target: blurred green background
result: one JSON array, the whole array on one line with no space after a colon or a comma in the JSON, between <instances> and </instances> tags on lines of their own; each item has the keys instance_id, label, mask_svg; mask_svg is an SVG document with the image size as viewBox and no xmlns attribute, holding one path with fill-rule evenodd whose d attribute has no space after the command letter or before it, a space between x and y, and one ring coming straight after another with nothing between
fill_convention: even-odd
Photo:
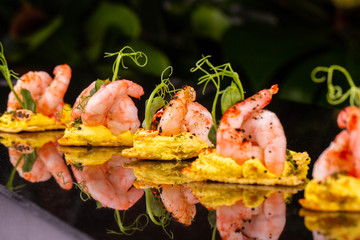
<instances>
[{"instance_id":1,"label":"blurred green background","mask_svg":"<svg viewBox=\"0 0 360 240\"><path fill-rule=\"evenodd\" d=\"M326 105L326 84L317 84L311 81L310 73L317 66L340 65L348 69L356 84L360 86L360 0L244 0L240 1L224 0L200 1L188 0L176 1L164 0L142 1L138 0L118 1L99 1L95 0L57 1L35 0L22 1L2 0L0 4L0 36L10 68L22 75L30 70L44 70L50 72L58 64L68 63L73 68L73 76L65 100L71 104L84 87L96 79L106 79L112 76L112 64L114 59L104 58L104 52L115 52L127 45L146 53L149 59L148 65L144 68L131 67L127 70L121 70L120 75L143 85L146 93L150 94L155 84L159 83L161 72L171 64L174 68L172 81L179 86L187 84L195 86L199 75L188 71L202 55L212 55L211 61L215 66L229 62L239 74L247 96L263 88L267 88L276 83L280 84L279 98L320 105ZM1 96L9 92L6 82L1 80ZM335 81L346 81L339 73ZM0 109L5 110L5 99Z\"/></svg>"}]
</instances>

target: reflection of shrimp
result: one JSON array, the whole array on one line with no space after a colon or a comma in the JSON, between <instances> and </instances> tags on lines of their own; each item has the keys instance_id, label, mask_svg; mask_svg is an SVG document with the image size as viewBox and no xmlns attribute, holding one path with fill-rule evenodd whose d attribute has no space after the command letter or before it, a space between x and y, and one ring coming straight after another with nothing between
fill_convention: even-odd
<instances>
[{"instance_id":1,"label":"reflection of shrimp","mask_svg":"<svg viewBox=\"0 0 360 240\"><path fill-rule=\"evenodd\" d=\"M108 127L110 131L114 134L118 134L119 132L117 128L121 122L121 119L116 118L116 111L121 110L122 112L129 110L132 116L134 115L134 105L129 103L128 98L123 98L127 95L138 98L144 94L143 90L141 86L137 84L127 80L120 80L102 86L88 101L81 116L83 123L88 126L93 126L104 125ZM132 117L130 119L133 125L129 128L132 130L138 128L140 123L136 115L136 120ZM121 99L125 99L125 105L116 99L120 97ZM110 110L110 116L108 115ZM111 123L108 125L109 121ZM136 125L136 128L133 126ZM121 106L118 104L122 104Z\"/></svg>"},{"instance_id":2,"label":"reflection of shrimp","mask_svg":"<svg viewBox=\"0 0 360 240\"><path fill-rule=\"evenodd\" d=\"M225 206L221 207L216 210L217 216L217 227L223 240L230 239L278 239L283 231L286 221L286 207L283 195L282 193L274 193L266 198L263 203L255 208L251 208L247 207L240 201L229 207Z\"/></svg>"},{"instance_id":3,"label":"reflection of shrimp","mask_svg":"<svg viewBox=\"0 0 360 240\"><path fill-rule=\"evenodd\" d=\"M22 167L24 163L24 159L21 160L16 169L21 177L30 182L41 182L49 180L51 178L51 174L47 171L45 166L43 162L38 158L37 158L32 167L31 171L27 172L22 172ZM22 153L21 153L16 150L12 148L9 148L9 153L10 161L14 167L21 156Z\"/></svg>"},{"instance_id":4,"label":"reflection of shrimp","mask_svg":"<svg viewBox=\"0 0 360 240\"><path fill-rule=\"evenodd\" d=\"M159 130L160 134L165 136L169 136L181 133L187 131L196 135L200 139L206 141L210 146L211 144L208 138L208 134L211 127L213 123L211 114L207 109L198 103L194 102L196 98L196 93L194 89L189 86L185 86L181 91L177 92L175 96L165 108L156 113L153 119L153 124L160 119L157 129Z\"/></svg>"},{"instance_id":5,"label":"reflection of shrimp","mask_svg":"<svg viewBox=\"0 0 360 240\"><path fill-rule=\"evenodd\" d=\"M54 114L55 112L59 110L59 105L63 107L63 99L69 85L71 77L71 69L68 65L64 64L65 65L60 65L55 67L54 71L54 75L55 75L54 79L49 86L45 89L43 94L42 94L37 103L37 111L47 116Z\"/></svg>"},{"instance_id":6,"label":"reflection of shrimp","mask_svg":"<svg viewBox=\"0 0 360 240\"><path fill-rule=\"evenodd\" d=\"M53 142L49 142L44 145L38 150L38 155L41 160L44 164L46 168L46 170L50 172L57 182L61 187L67 190L71 189L73 185L72 182L72 178L68 169L63 159L63 155L57 149L57 143Z\"/></svg>"},{"instance_id":7,"label":"reflection of shrimp","mask_svg":"<svg viewBox=\"0 0 360 240\"><path fill-rule=\"evenodd\" d=\"M360 141L360 109L356 107L348 107L340 112L337 121L340 128L347 128L339 133L327 149L321 154L316 162L315 162L313 170L313 177L319 180L323 180L334 173L343 171L350 175L357 177L360 177L360 151L359 147Z\"/></svg>"},{"instance_id":8,"label":"reflection of shrimp","mask_svg":"<svg viewBox=\"0 0 360 240\"><path fill-rule=\"evenodd\" d=\"M38 156L33 165L31 171L27 172L22 172L22 167L24 163L24 158L20 163L17 168L18 174L26 180L32 182L41 182L49 180L52 175L56 180L61 187L67 190L72 189L72 179L70 174L62 157L62 155L57 149L57 142L48 142L36 151ZM15 166L22 153L14 149L9 148L9 152L10 160L14 166Z\"/></svg>"},{"instance_id":9,"label":"reflection of shrimp","mask_svg":"<svg viewBox=\"0 0 360 240\"><path fill-rule=\"evenodd\" d=\"M53 116L55 112L60 110L63 105L63 98L68 87L71 76L71 68L66 64L55 67L54 72L55 77L53 81L50 76L45 72L29 72L22 76L19 80L14 87L15 92L16 92L20 99L22 99L22 95L20 93L21 89L25 89L29 90L33 99L37 103L36 111L43 114L47 116ZM11 111L20 108L20 104L15 97L15 95L11 92L8 99L8 107L7 111Z\"/></svg>"},{"instance_id":10,"label":"reflection of shrimp","mask_svg":"<svg viewBox=\"0 0 360 240\"><path fill-rule=\"evenodd\" d=\"M235 160L238 164L242 164L248 159L256 157L260 158L263 154L264 147L270 143L268 140L275 136L281 138L279 147L277 141L274 146L269 146L270 150L278 148L281 149L276 151L284 151L281 157L285 156L284 141L286 146L286 139L284 140L284 138L281 125L273 115L267 112L259 113L259 111L267 105L271 101L272 95L277 93L278 90L277 85L273 85L270 89L263 90L251 97L230 107L224 114L221 120L217 133L217 145L216 149L219 154L226 157L230 157ZM259 135L253 145L250 138L251 135L247 135L248 139L244 133L245 129L244 130L243 125L246 120L248 120L247 126L251 132L260 129L264 130L267 132L266 136L261 137L262 132L258 132ZM263 155L269 159L265 159L265 163L270 167L269 170L276 174L281 174L280 170L284 167L282 166L274 167L277 163L272 163L274 154L269 153L269 151ZM257 114L263 114L267 118L256 121L250 120L250 117L256 118ZM278 160L280 162L284 162L286 158ZM262 146L262 148L258 148L257 144ZM275 124L272 128L271 124Z\"/></svg>"},{"instance_id":11,"label":"reflection of shrimp","mask_svg":"<svg viewBox=\"0 0 360 240\"><path fill-rule=\"evenodd\" d=\"M172 213L175 218L181 223L186 225L190 225L195 216L196 212L196 208L195 204L199 202L197 198L192 194L191 190L179 185L162 185L162 190L160 196L165 207L168 211Z\"/></svg>"},{"instance_id":12,"label":"reflection of shrimp","mask_svg":"<svg viewBox=\"0 0 360 240\"><path fill-rule=\"evenodd\" d=\"M90 193L92 197L100 202L103 206L119 210L127 210L137 202L143 195L143 190L132 188L132 183L136 180L132 169L122 167L124 161L129 161L129 158L124 158L118 155L114 155L109 161L102 165L84 166L82 171L75 169L77 168L72 167L73 172L78 182L84 182L86 186L86 190Z\"/></svg>"}]
</instances>

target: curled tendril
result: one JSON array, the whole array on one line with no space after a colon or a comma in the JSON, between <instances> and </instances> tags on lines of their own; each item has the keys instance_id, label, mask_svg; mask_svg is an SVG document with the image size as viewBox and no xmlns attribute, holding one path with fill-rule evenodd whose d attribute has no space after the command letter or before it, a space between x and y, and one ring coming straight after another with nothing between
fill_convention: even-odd
<instances>
[{"instance_id":1,"label":"curled tendril","mask_svg":"<svg viewBox=\"0 0 360 240\"><path fill-rule=\"evenodd\" d=\"M170 224L171 219L171 215L170 212L166 211L160 200L156 200L158 199L152 193L150 188L146 188L147 189L144 189L145 193L146 207L146 211L151 221L155 224L162 227L165 233L172 239L174 238L173 231L169 231L165 228ZM155 208L159 208L157 210L153 209Z\"/></svg>"},{"instance_id":2,"label":"curled tendril","mask_svg":"<svg viewBox=\"0 0 360 240\"><path fill-rule=\"evenodd\" d=\"M211 82L213 83L217 90L212 107L212 112L211 110L214 126L217 130L216 115L216 111L217 101L219 97L223 92L221 89L221 81L226 77L232 78L233 81L236 85L239 90L240 94L240 100L244 100L244 93L242 85L239 77L237 73L233 71L230 63L222 64L224 65L215 66L209 61L210 55L206 56L203 56L200 60L195 63L195 67L191 68L189 72L194 72L199 70L205 74L198 79L198 85L204 84L203 91L204 95L207 85ZM205 70L203 67L204 65L210 68L210 71Z\"/></svg>"},{"instance_id":3,"label":"curled tendril","mask_svg":"<svg viewBox=\"0 0 360 240\"><path fill-rule=\"evenodd\" d=\"M171 98L177 90L171 82L170 80L170 76L171 76L173 72L173 67L169 66L162 72L161 77L161 83L154 88L156 89L153 90L145 104L145 118L143 124L144 129L148 130L150 127L153 116L158 109L162 107L168 103L166 99L167 97ZM161 101L155 101L155 97L161 99Z\"/></svg>"},{"instance_id":4,"label":"curled tendril","mask_svg":"<svg viewBox=\"0 0 360 240\"><path fill-rule=\"evenodd\" d=\"M68 184L69 183L73 183L77 189L78 188L80 191L80 197L84 202L90 200L91 198L91 197L90 193L85 190L86 188L86 183L87 182L83 181L79 183L73 182L69 182L65 181L65 179L63 175L63 171L60 171L55 174L60 178L62 178L62 181L64 185ZM83 196L85 195L86 197Z\"/></svg>"},{"instance_id":5,"label":"curled tendril","mask_svg":"<svg viewBox=\"0 0 360 240\"><path fill-rule=\"evenodd\" d=\"M124 57L129 57L136 65L140 67L144 67L147 63L148 59L146 55L142 52L138 51L137 52L130 47L128 46L124 46L119 52L111 53L105 53L105 57L111 57L117 55L116 59L113 65L113 76L112 81L114 81L119 78L118 77L118 73L120 65L125 69L129 68L125 66L124 61L122 61ZM140 62L140 59L144 59L143 63Z\"/></svg>"},{"instance_id":6,"label":"curled tendril","mask_svg":"<svg viewBox=\"0 0 360 240\"><path fill-rule=\"evenodd\" d=\"M146 214L142 214L137 217L134 222L127 226L124 225L125 217L125 212L127 211L123 211L123 213L121 217L120 214L118 210L115 210L114 215L115 220L119 228L119 232L112 230L107 230L108 235L109 234L113 234L130 236L136 232L137 231L143 231L146 226L148 225L149 221L149 219L147 215ZM146 220L146 221L143 225L140 220L143 218L147 219Z\"/></svg>"},{"instance_id":7,"label":"curled tendril","mask_svg":"<svg viewBox=\"0 0 360 240\"><path fill-rule=\"evenodd\" d=\"M12 77L16 79L19 79L18 74L8 68L7 62L5 57L2 45L0 41L0 71L3 75L7 82L11 90L16 98L20 104L22 108L25 108L25 106L23 102L15 91L12 83L11 80Z\"/></svg>"},{"instance_id":8,"label":"curled tendril","mask_svg":"<svg viewBox=\"0 0 360 240\"><path fill-rule=\"evenodd\" d=\"M327 82L328 92L326 97L328 102L333 105L337 105L343 103L348 97L349 99L350 105L354 106L355 105L360 107L360 88L356 86L351 76L348 71L344 68L340 66L336 65L331 65L330 67L326 67L322 66L316 67L311 73L311 78L314 82L318 83ZM335 70L339 71L343 73L351 88L344 92L343 89L338 85L333 85L333 75ZM315 76L319 73L325 73L319 77Z\"/></svg>"}]
</instances>

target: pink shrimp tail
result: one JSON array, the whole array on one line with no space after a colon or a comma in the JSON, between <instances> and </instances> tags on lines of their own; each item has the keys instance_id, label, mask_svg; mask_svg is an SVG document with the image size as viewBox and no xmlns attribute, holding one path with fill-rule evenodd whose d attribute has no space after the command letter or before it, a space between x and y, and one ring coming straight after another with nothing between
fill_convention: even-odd
<instances>
[{"instance_id":1,"label":"pink shrimp tail","mask_svg":"<svg viewBox=\"0 0 360 240\"><path fill-rule=\"evenodd\" d=\"M274 86L273 84L269 90L272 95L276 94L278 92L279 88L278 89L278 84L274 84Z\"/></svg>"}]
</instances>

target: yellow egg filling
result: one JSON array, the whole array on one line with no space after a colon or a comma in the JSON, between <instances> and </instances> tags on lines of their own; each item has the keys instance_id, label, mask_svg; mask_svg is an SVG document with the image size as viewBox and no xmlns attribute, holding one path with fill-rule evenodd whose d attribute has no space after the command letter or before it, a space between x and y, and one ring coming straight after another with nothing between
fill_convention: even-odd
<instances>
[{"instance_id":1,"label":"yellow egg filling","mask_svg":"<svg viewBox=\"0 0 360 240\"><path fill-rule=\"evenodd\" d=\"M284 185L293 186L306 183L307 179L308 165L310 162L310 158L306 152L298 153L288 150L283 173L281 176L277 176L271 173L263 164L259 159L249 159L242 165L237 164L232 158L219 156L214 149L208 149L200 154L197 160L192 163L190 167L183 169L183 173L196 181L206 181L208 180L220 182L248 184L275 185Z\"/></svg>"},{"instance_id":2,"label":"yellow egg filling","mask_svg":"<svg viewBox=\"0 0 360 240\"><path fill-rule=\"evenodd\" d=\"M65 130L64 136L58 140L59 144L65 146L126 146L133 146L133 134L128 130L118 135L113 135L108 128L102 125L98 126L86 126L82 124L77 124L75 125L69 124Z\"/></svg>"},{"instance_id":3,"label":"yellow egg filling","mask_svg":"<svg viewBox=\"0 0 360 240\"><path fill-rule=\"evenodd\" d=\"M65 129L66 124L70 122L71 110L70 106L66 104L63 109L61 115L59 116L59 120L52 118L46 116L40 113L34 113L29 119L25 120L20 120L15 117L14 112L5 112L0 118L0 131L7 132L15 133L25 131L30 132L50 130Z\"/></svg>"},{"instance_id":4,"label":"yellow egg filling","mask_svg":"<svg viewBox=\"0 0 360 240\"><path fill-rule=\"evenodd\" d=\"M309 182L305 189L304 198L300 200L300 204L305 208L312 210L321 211L353 211L360 212L360 179L354 177L339 173L328 177L323 181L318 181L314 179Z\"/></svg>"},{"instance_id":5,"label":"yellow egg filling","mask_svg":"<svg viewBox=\"0 0 360 240\"><path fill-rule=\"evenodd\" d=\"M204 141L200 140L192 134L188 132L184 132L180 134L172 136L160 136L158 131L154 131L141 129L138 129L134 136L134 141L133 148L127 149L123 151L124 156L129 157L135 157L139 159L160 160L180 160L192 158L198 156L202 149L209 147Z\"/></svg>"}]
</instances>

